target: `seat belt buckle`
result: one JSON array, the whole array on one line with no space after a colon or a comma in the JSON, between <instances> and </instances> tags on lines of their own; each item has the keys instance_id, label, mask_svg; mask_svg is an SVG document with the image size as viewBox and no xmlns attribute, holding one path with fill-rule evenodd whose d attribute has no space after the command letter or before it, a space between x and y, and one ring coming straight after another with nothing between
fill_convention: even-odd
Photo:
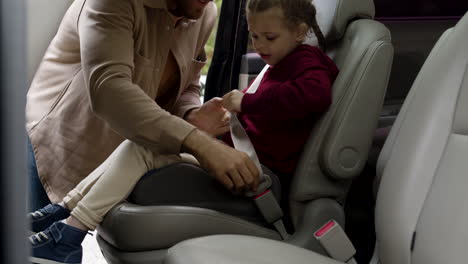
<instances>
[{"instance_id":1,"label":"seat belt buckle","mask_svg":"<svg viewBox=\"0 0 468 264\"><path fill-rule=\"evenodd\" d=\"M267 222L271 224L275 222L283 217L283 213L275 197L270 189L268 189L264 191L264 192L253 197L255 203Z\"/></svg>"},{"instance_id":2,"label":"seat belt buckle","mask_svg":"<svg viewBox=\"0 0 468 264\"><path fill-rule=\"evenodd\" d=\"M255 192L250 190L251 191L246 192L246 196L254 198L260 196L265 193L270 189L272 185L272 181L270 176L266 174L262 174L262 175L260 178L260 182Z\"/></svg>"},{"instance_id":3,"label":"seat belt buckle","mask_svg":"<svg viewBox=\"0 0 468 264\"><path fill-rule=\"evenodd\" d=\"M318 241L324 249L333 259L345 262L352 260L356 252L355 248L346 234L339 224L334 220L330 220L313 234Z\"/></svg>"},{"instance_id":4,"label":"seat belt buckle","mask_svg":"<svg viewBox=\"0 0 468 264\"><path fill-rule=\"evenodd\" d=\"M267 223L272 224L276 229L280 235L283 240L284 240L290 237L282 221L283 213L281 208L278 203L278 202L270 189L266 189L265 191L253 197L255 203L257 207L263 216Z\"/></svg>"}]
</instances>

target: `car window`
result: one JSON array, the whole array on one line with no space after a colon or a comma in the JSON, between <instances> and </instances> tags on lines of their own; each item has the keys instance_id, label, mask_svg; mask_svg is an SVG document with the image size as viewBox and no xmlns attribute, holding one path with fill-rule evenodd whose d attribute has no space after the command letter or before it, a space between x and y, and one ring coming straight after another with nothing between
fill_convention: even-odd
<instances>
[{"instance_id":1,"label":"car window","mask_svg":"<svg viewBox=\"0 0 468 264\"><path fill-rule=\"evenodd\" d=\"M201 84L200 99L202 102L204 101L205 87L208 72L213 58L214 50L215 45L216 35L218 28L219 16L222 3L222 0L214 0L218 10L218 15L217 20L208 40L205 46L205 50L207 57L207 61L206 65L202 68L201 73L200 82Z\"/></svg>"}]
</instances>

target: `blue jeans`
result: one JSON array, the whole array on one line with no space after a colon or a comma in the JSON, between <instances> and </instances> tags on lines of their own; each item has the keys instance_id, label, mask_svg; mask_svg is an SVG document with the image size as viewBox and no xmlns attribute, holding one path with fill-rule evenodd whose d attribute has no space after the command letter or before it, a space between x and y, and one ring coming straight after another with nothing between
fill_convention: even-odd
<instances>
[{"instance_id":1,"label":"blue jeans","mask_svg":"<svg viewBox=\"0 0 468 264\"><path fill-rule=\"evenodd\" d=\"M27 148L27 161L28 171L30 182L30 201L29 205L30 207L30 211L35 211L46 206L51 203L40 181L37 169L36 162L33 149L30 141L28 137Z\"/></svg>"}]
</instances>

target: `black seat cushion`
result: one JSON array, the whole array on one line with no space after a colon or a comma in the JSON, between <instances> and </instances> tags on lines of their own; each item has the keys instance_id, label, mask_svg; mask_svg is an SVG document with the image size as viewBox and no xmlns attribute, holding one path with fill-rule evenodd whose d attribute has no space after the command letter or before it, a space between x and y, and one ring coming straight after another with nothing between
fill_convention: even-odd
<instances>
[{"instance_id":1,"label":"black seat cushion","mask_svg":"<svg viewBox=\"0 0 468 264\"><path fill-rule=\"evenodd\" d=\"M239 217L249 221L264 224L264 221L252 199L241 195L234 195L219 183L204 170L197 166L186 163L180 163L149 171L145 174L136 185L128 199L131 202L140 205L173 205L197 207L210 209ZM281 197L281 187L278 178L265 167L264 172L268 174L272 179L273 183L272 190L279 202Z\"/></svg>"}]
</instances>

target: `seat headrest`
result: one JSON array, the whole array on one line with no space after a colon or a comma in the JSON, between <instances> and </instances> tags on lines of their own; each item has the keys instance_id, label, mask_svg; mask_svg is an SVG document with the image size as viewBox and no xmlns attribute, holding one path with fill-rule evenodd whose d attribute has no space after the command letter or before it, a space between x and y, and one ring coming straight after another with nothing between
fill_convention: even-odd
<instances>
[{"instance_id":1,"label":"seat headrest","mask_svg":"<svg viewBox=\"0 0 468 264\"><path fill-rule=\"evenodd\" d=\"M328 42L333 42L342 38L350 21L359 18L374 18L375 12L375 6L373 0L312 0L317 10L317 22ZM305 42L306 44L317 45L317 40L313 32Z\"/></svg>"}]
</instances>

